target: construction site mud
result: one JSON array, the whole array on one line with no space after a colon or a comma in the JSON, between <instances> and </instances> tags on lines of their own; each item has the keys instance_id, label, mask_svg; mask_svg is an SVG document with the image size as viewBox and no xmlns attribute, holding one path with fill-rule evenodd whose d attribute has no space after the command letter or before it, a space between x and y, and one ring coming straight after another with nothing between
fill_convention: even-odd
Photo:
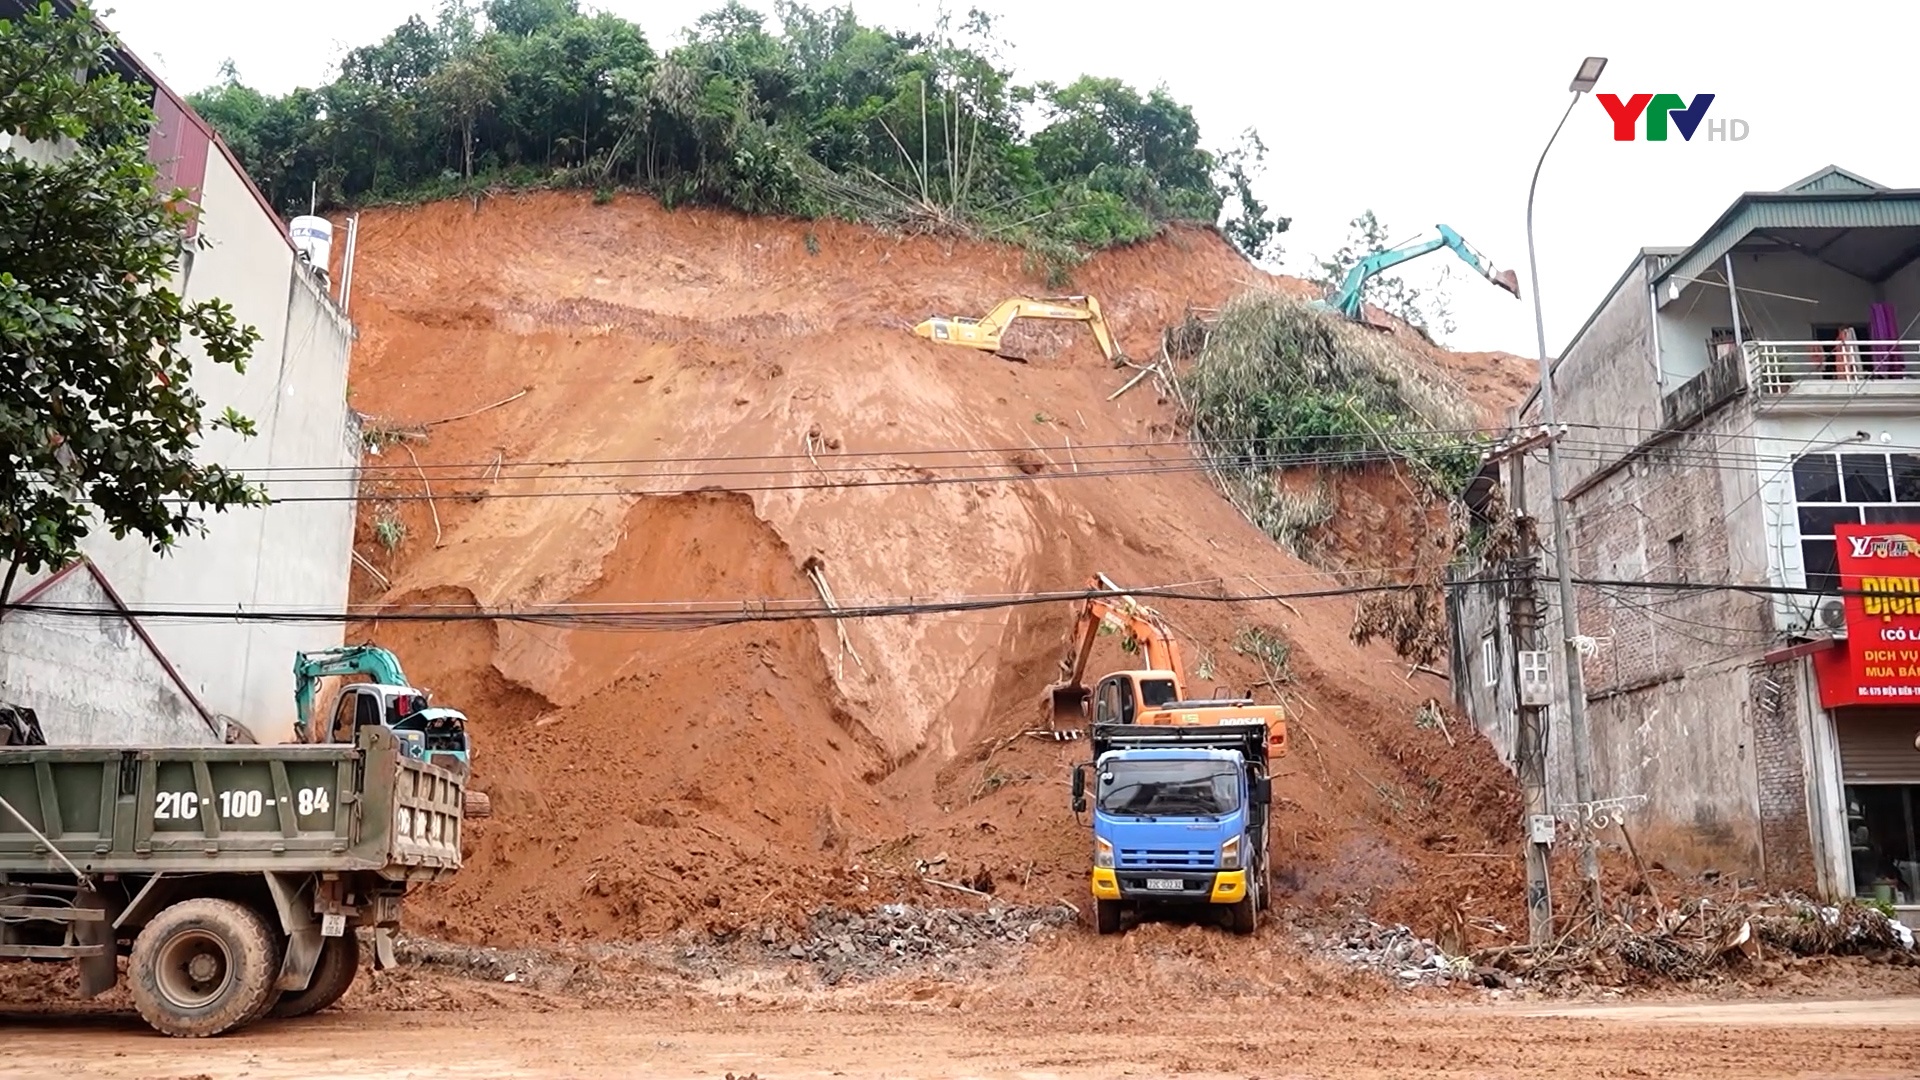
<instances>
[{"instance_id":1,"label":"construction site mud","mask_svg":"<svg viewBox=\"0 0 1920 1080\"><path fill-rule=\"evenodd\" d=\"M1039 286L1016 250L952 241L889 237L843 223L759 220L623 196L542 193L364 212L358 228L351 400L368 433L353 601L454 613L565 606L572 620L380 621L348 628L401 654L414 681L468 714L490 818L468 820L463 871L408 898L401 970L366 975L335 1014L246 1036L291 1061L343 1031L459 1032L460 1060L503 1076L581 1075L651 1055L665 1075L919 1075L934 1060L1063 1076L1244 1071L1248 1049L1305 1074L1558 1076L1651 1075L1781 1075L1835 1059L1785 1028L1764 1056L1733 1027L1707 1038L1652 1032L1601 1049L1595 1024L1468 1012L1547 988L1463 957L1525 940L1518 787L1489 744L1452 711L1442 670L1353 642L1354 598L1157 603L1206 680L1288 706L1292 751L1273 773L1274 917L1250 940L1204 924L1150 923L1104 938L1087 929L1088 836L1069 810L1069 777L1087 748L1042 730L1041 691L1054 677L1075 612L1065 603L900 617L637 629L591 616L703 605L1008 595L1081 588L1091 575L1206 594L1315 592L1427 565L1447 514L1389 466L1281 478L1331 488L1338 510L1296 558L1235 512L1194 462L1173 403L1100 356L1084 326L1017 327L1024 363L917 339L909 330L929 314L971 313ZM1101 254L1075 272L1074 289L1098 296L1125 356L1157 356L1166 329L1249 288L1307 289L1253 269L1211 230L1175 228L1154 241ZM1920 992L1913 972L1852 957L1769 972L1702 972L1681 990ZM1524 362L1499 354L1450 354L1403 330L1401 342L1494 419L1525 392ZM510 1031L529 1016L587 1009L654 1011L610 1026L658 1032L631 1046L590 1016L561 1023L579 1057L547 1062ZM1128 1030L1128 1052L1099 1051L1089 1016L1148 1015L1201 994L1219 1036L1175 1038L1175 1022ZM1860 1029L1847 1062L1894 1076L1920 1060L1900 1037ZM6 1021L115 1012L115 996L78 1008L49 983ZM71 1027L0 1053L0 1076L27 1075L59 1051ZM184 1065L146 1048L90 1075L172 1075ZM843 1040L912 1030L913 1051L852 1053ZM1609 862L1619 886L1653 875L1670 899L1690 885ZM238 1076L221 1051L177 1075ZM1133 666L1116 644L1101 644L1096 669ZM1555 883L1571 902L1578 876L1563 853ZM1529 1046L1559 1041L1559 1057L1524 1064ZM1279 641L1284 663L1243 644Z\"/></svg>"},{"instance_id":2,"label":"construction site mud","mask_svg":"<svg viewBox=\"0 0 1920 1080\"><path fill-rule=\"evenodd\" d=\"M1035 287L1017 252L986 245L892 238L838 223L786 223L556 193L368 212L360 220L352 403L386 439L369 458L360 547L380 576L356 574L356 602L610 606L777 599L973 596L1078 588L1096 571L1128 585L1177 584L1215 592L1304 591L1334 580L1287 554L1231 510L1199 471L1151 381L1109 400L1131 374L1103 362L1083 326L1017 324L1024 364L915 339L907 330L930 312L968 312ZM368 624L350 634L394 647L424 685L474 718L477 785L493 797L495 817L471 823L469 870L415 905L418 930L455 940L532 944L642 936L682 928L733 934L830 904L927 903L931 876L1015 903L1046 904L1084 893L1084 839L1066 811L1066 779L1081 747L1029 736L1073 616L1063 604L945 615L652 632L512 623ZM1351 599L1255 604L1166 603L1163 609L1218 684L1247 687L1272 676L1232 644L1249 627L1288 643L1286 683L1261 690L1293 704L1297 751L1276 780L1276 858L1290 903L1362 896L1385 918L1413 923L1462 901L1513 922L1520 868L1505 841L1518 807L1504 768L1471 732L1417 724L1425 704L1449 699L1445 681L1349 639ZM1191 229L1099 256L1076 273L1075 287L1099 297L1124 354L1154 355L1166 328L1249 287L1303 288L1254 270L1211 231ZM1339 479L1343 519L1379 522L1374 535L1327 532L1324 545L1358 568L1402 566L1432 518L1387 473ZM1499 357L1455 357L1407 335L1437 367L1513 389ZM1125 667L1116 648L1094 662Z\"/></svg>"}]
</instances>

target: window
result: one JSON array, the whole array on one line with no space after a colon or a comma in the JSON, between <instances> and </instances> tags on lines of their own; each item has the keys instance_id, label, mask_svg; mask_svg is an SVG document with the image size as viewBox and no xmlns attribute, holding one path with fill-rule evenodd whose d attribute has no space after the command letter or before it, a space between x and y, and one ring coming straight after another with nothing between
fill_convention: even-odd
<instances>
[{"instance_id":1,"label":"window","mask_svg":"<svg viewBox=\"0 0 1920 1080\"><path fill-rule=\"evenodd\" d=\"M1499 659L1496 636L1492 631L1482 635L1480 646L1483 674L1483 685L1490 687L1499 686Z\"/></svg>"},{"instance_id":2,"label":"window","mask_svg":"<svg viewBox=\"0 0 1920 1080\"><path fill-rule=\"evenodd\" d=\"M1917 784L1864 784L1845 787L1847 821L1856 896L1883 899L1896 905L1920 904L1920 852L1916 851L1915 816Z\"/></svg>"},{"instance_id":3,"label":"window","mask_svg":"<svg viewBox=\"0 0 1920 1080\"><path fill-rule=\"evenodd\" d=\"M1806 587L1824 592L1836 592L1840 588L1833 528L1838 524L1920 524L1920 457L1912 454L1826 453L1806 455L1793 463L1792 472Z\"/></svg>"}]
</instances>

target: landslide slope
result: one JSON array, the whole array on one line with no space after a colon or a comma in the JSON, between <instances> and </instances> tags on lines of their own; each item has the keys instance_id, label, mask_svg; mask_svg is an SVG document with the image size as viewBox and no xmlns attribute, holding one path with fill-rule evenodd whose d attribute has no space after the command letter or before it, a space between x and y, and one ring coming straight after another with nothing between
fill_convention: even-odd
<instances>
[{"instance_id":1,"label":"landslide slope","mask_svg":"<svg viewBox=\"0 0 1920 1080\"><path fill-rule=\"evenodd\" d=\"M686 600L818 599L805 567L817 564L837 599L977 596L1079 588L1097 571L1124 585L1185 585L1197 591L1311 591L1335 582L1285 553L1237 515L1198 471L1150 383L1108 401L1131 373L1108 366L1081 324L1020 325L1028 364L916 339L909 328L931 313L979 315L1005 296L1046 291L1015 250L968 242L893 238L841 222L779 222L622 196L607 206L575 194L543 193L365 212L360 225L352 311L360 328L350 394L372 429L415 433L369 457L359 547L387 581L356 570L355 600L491 608L559 603L627 609ZM479 786L492 792L496 817L471 825L469 870L417 906L435 932L500 942L629 936L685 926L731 930L801 913L811 904L879 902L913 891L916 859L1015 899L1081 898L1087 842L1067 810L1067 772L1084 747L1026 738L1072 622L1066 603L938 615L652 631L524 622L376 623L359 632L399 648L414 678L474 716ZM1245 604L1170 601L1159 605L1220 683L1246 688L1269 674L1232 646L1251 627L1291 644L1283 694L1297 714L1293 754L1276 779L1276 846L1284 886L1300 904L1357 896L1388 917L1425 918L1471 894L1512 918L1518 864L1443 854L1503 848L1518 802L1493 752L1457 719L1449 729L1415 723L1423 702L1450 697L1445 682L1348 640L1352 597ZM1252 268L1211 230L1174 229L1152 242L1102 254L1075 272L1073 290L1097 296L1127 355L1157 356L1162 329L1248 288L1306 289ZM1377 532L1334 531L1352 564L1408 567L1433 518L1377 475L1341 494L1380 515ZM1506 402L1513 380L1403 334L1407 345ZM1099 672L1132 663L1103 642Z\"/></svg>"}]
</instances>

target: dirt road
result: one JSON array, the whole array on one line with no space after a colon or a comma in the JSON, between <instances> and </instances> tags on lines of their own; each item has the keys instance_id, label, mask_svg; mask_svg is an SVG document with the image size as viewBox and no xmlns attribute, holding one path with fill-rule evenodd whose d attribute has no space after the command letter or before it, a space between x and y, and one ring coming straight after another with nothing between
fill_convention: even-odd
<instances>
[{"instance_id":1,"label":"dirt road","mask_svg":"<svg viewBox=\"0 0 1920 1080\"><path fill-rule=\"evenodd\" d=\"M927 1078L1010 1077L1031 1080L1128 1076L1413 1078L1792 1077L1897 1077L1920 1073L1920 998L1888 1001L1595 1008L1548 1014L1516 1007L1328 1005L1312 1001L1266 1000L1188 1015L1095 1016L906 1005L849 1012L763 1011L717 1007L661 1012L489 1010L470 1014L334 1012L299 1022L265 1023L240 1035L195 1044L152 1036L132 1016L0 1017L0 1079L54 1077L166 1080L248 1080L495 1077L502 1078L617 1077L791 1080L820 1077Z\"/></svg>"}]
</instances>

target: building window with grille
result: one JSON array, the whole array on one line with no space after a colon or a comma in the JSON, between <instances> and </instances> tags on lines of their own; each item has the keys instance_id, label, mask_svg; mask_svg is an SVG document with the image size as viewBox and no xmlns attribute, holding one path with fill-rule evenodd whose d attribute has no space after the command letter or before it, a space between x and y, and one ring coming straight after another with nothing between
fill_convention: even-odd
<instances>
[{"instance_id":1,"label":"building window with grille","mask_svg":"<svg viewBox=\"0 0 1920 1080\"><path fill-rule=\"evenodd\" d=\"M1492 631L1482 635L1480 643L1480 653L1482 661L1483 685L1490 687L1499 686L1499 659L1496 636Z\"/></svg>"},{"instance_id":2,"label":"building window with grille","mask_svg":"<svg viewBox=\"0 0 1920 1080\"><path fill-rule=\"evenodd\" d=\"M1805 586L1826 594L1840 591L1834 530L1835 524L1920 524L1920 455L1901 453L1824 453L1805 455L1794 462L1792 471Z\"/></svg>"}]
</instances>

